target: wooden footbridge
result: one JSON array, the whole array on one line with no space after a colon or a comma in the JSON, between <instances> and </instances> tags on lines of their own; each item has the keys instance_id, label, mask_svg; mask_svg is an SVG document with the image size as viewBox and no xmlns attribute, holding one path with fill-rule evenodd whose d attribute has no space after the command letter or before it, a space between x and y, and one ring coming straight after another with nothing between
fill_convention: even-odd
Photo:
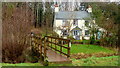
<instances>
[{"instance_id":1,"label":"wooden footbridge","mask_svg":"<svg viewBox=\"0 0 120 68\"><path fill-rule=\"evenodd\" d=\"M46 36L43 38L39 36L32 36L31 41L32 39L31 44L34 48L35 49L39 52L40 56L40 60L44 62L53 63L70 63L71 62L70 57L70 50L71 44L70 40L61 38L54 37L48 36Z\"/></svg>"}]
</instances>

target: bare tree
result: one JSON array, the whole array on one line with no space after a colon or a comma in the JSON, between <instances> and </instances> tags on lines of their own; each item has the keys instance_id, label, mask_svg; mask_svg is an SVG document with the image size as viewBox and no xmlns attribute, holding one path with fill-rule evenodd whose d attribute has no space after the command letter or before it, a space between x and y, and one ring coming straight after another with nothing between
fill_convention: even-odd
<instances>
[{"instance_id":1,"label":"bare tree","mask_svg":"<svg viewBox=\"0 0 120 68\"><path fill-rule=\"evenodd\" d=\"M32 27L33 19L34 19L33 12L30 8L29 9L28 3L3 3L3 11L2 9L3 13L2 15L3 17L3 23L2 25L3 29L2 36L3 34L2 38L2 42L3 40L2 47L3 45L2 49L3 59L2 57L3 62L19 62L19 60L21 63L22 59L20 61L20 55L21 56L23 51L24 51L25 48L26 50L26 45L30 44L26 41L30 39L28 39L28 34L29 34Z\"/></svg>"}]
</instances>

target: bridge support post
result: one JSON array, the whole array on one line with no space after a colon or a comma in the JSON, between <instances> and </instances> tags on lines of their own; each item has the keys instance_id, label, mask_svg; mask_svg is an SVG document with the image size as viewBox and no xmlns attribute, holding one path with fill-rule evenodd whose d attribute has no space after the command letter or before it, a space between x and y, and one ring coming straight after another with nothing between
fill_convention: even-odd
<instances>
[{"instance_id":1,"label":"bridge support post","mask_svg":"<svg viewBox=\"0 0 120 68\"><path fill-rule=\"evenodd\" d=\"M67 56L69 59L70 55L70 51L71 43L69 39L68 44L68 56Z\"/></svg>"},{"instance_id":2,"label":"bridge support post","mask_svg":"<svg viewBox=\"0 0 120 68\"><path fill-rule=\"evenodd\" d=\"M42 55L42 41L40 39L40 58L41 62L43 58Z\"/></svg>"},{"instance_id":3,"label":"bridge support post","mask_svg":"<svg viewBox=\"0 0 120 68\"><path fill-rule=\"evenodd\" d=\"M46 45L47 43L45 38L44 43L44 56L46 59Z\"/></svg>"}]
</instances>

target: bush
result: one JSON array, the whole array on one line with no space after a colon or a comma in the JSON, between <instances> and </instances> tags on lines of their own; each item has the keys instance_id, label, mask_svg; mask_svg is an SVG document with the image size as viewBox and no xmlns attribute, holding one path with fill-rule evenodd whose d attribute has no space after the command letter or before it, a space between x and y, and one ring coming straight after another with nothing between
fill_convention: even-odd
<instances>
[{"instance_id":1,"label":"bush","mask_svg":"<svg viewBox=\"0 0 120 68\"><path fill-rule=\"evenodd\" d=\"M17 63L24 62L25 60L26 59L21 57L23 57L23 53L24 49L26 49L27 46L22 44L14 43L10 43L10 41L8 45L7 43L4 47L3 45L2 52L2 61L4 62Z\"/></svg>"},{"instance_id":2,"label":"bush","mask_svg":"<svg viewBox=\"0 0 120 68\"><path fill-rule=\"evenodd\" d=\"M95 37L93 35L90 39L90 44L94 44L95 42Z\"/></svg>"},{"instance_id":3,"label":"bush","mask_svg":"<svg viewBox=\"0 0 120 68\"><path fill-rule=\"evenodd\" d=\"M83 44L83 41L81 40L77 40L73 39L72 42L72 44Z\"/></svg>"},{"instance_id":4,"label":"bush","mask_svg":"<svg viewBox=\"0 0 120 68\"><path fill-rule=\"evenodd\" d=\"M83 44L90 44L90 40L83 40Z\"/></svg>"},{"instance_id":5,"label":"bush","mask_svg":"<svg viewBox=\"0 0 120 68\"><path fill-rule=\"evenodd\" d=\"M33 13L29 7L28 8L26 3L19 3L21 4L25 4L23 5L22 5L19 7L16 6L17 3L5 3L3 4L3 8L2 12L3 10L2 17L3 21L2 26L3 27L2 30L2 61L5 62L15 63L24 62L25 58L22 57L24 57L23 53L26 48L27 48L30 43L29 44L29 39L28 35L30 32L32 25L31 27L33 20L31 19L34 19L32 15L33 15ZM13 5L14 6L13 9L9 10L10 9L9 5ZM11 14L8 13L11 12ZM26 12L27 10L27 14Z\"/></svg>"},{"instance_id":6,"label":"bush","mask_svg":"<svg viewBox=\"0 0 120 68\"><path fill-rule=\"evenodd\" d=\"M68 39L73 40L75 39L71 36L68 36Z\"/></svg>"},{"instance_id":7,"label":"bush","mask_svg":"<svg viewBox=\"0 0 120 68\"><path fill-rule=\"evenodd\" d=\"M100 40L95 40L94 44L96 45L100 45Z\"/></svg>"},{"instance_id":8,"label":"bush","mask_svg":"<svg viewBox=\"0 0 120 68\"><path fill-rule=\"evenodd\" d=\"M111 37L105 37L101 39L100 40L100 44L101 46L112 47L116 47L117 45L117 38L113 36L109 36Z\"/></svg>"},{"instance_id":9,"label":"bush","mask_svg":"<svg viewBox=\"0 0 120 68\"><path fill-rule=\"evenodd\" d=\"M35 49L33 47L29 48L27 51L26 49L25 55L26 53L25 59L26 57L26 62L32 62L33 63L38 62L40 55L38 51L35 50L37 49Z\"/></svg>"}]
</instances>

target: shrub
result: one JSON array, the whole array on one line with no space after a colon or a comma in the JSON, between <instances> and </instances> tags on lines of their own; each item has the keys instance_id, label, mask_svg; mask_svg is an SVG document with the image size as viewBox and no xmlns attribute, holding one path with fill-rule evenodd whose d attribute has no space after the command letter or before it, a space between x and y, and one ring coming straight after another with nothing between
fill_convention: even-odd
<instances>
[{"instance_id":1,"label":"shrub","mask_svg":"<svg viewBox=\"0 0 120 68\"><path fill-rule=\"evenodd\" d=\"M73 40L75 39L71 36L68 36L68 39Z\"/></svg>"},{"instance_id":2,"label":"shrub","mask_svg":"<svg viewBox=\"0 0 120 68\"><path fill-rule=\"evenodd\" d=\"M17 3L7 3L9 4L4 3L3 6L2 13L3 11L2 16L3 21L2 25L3 29L2 27L2 61L5 62L17 63L18 62L24 62L25 58L22 57L24 57L23 52L28 46L30 44L29 42L29 38L28 34L29 34L31 29L31 25L33 21L32 19L34 19L32 15L34 14L32 14L33 12L28 8L26 3L19 3L21 4L25 4L23 5L22 5L19 7L16 6ZM9 7L9 5L13 5L14 6L13 9L9 10L11 7ZM9 14L8 11L9 12L11 12L10 16Z\"/></svg>"},{"instance_id":3,"label":"shrub","mask_svg":"<svg viewBox=\"0 0 120 68\"><path fill-rule=\"evenodd\" d=\"M95 40L94 44L96 45L100 45L100 40Z\"/></svg>"},{"instance_id":4,"label":"shrub","mask_svg":"<svg viewBox=\"0 0 120 68\"><path fill-rule=\"evenodd\" d=\"M36 48L35 50L32 46L30 49L26 50L26 53L25 51L26 56L25 57L27 62L32 62L33 63L38 62L40 55L38 51L36 51Z\"/></svg>"},{"instance_id":5,"label":"shrub","mask_svg":"<svg viewBox=\"0 0 120 68\"><path fill-rule=\"evenodd\" d=\"M115 36L107 36L105 37L100 39L100 45L108 47L116 47L117 45L117 37Z\"/></svg>"},{"instance_id":6,"label":"shrub","mask_svg":"<svg viewBox=\"0 0 120 68\"><path fill-rule=\"evenodd\" d=\"M95 42L95 37L93 35L90 39L90 44L94 44Z\"/></svg>"},{"instance_id":7,"label":"shrub","mask_svg":"<svg viewBox=\"0 0 120 68\"><path fill-rule=\"evenodd\" d=\"M83 40L83 44L90 44L90 40Z\"/></svg>"},{"instance_id":8,"label":"shrub","mask_svg":"<svg viewBox=\"0 0 120 68\"><path fill-rule=\"evenodd\" d=\"M7 45L3 46L2 53L2 61L5 62L15 63L24 62L25 60L26 59L21 57L23 57L22 53L23 55L24 48L25 50L27 46L22 44L14 43L6 42L10 44L5 44Z\"/></svg>"}]
</instances>

